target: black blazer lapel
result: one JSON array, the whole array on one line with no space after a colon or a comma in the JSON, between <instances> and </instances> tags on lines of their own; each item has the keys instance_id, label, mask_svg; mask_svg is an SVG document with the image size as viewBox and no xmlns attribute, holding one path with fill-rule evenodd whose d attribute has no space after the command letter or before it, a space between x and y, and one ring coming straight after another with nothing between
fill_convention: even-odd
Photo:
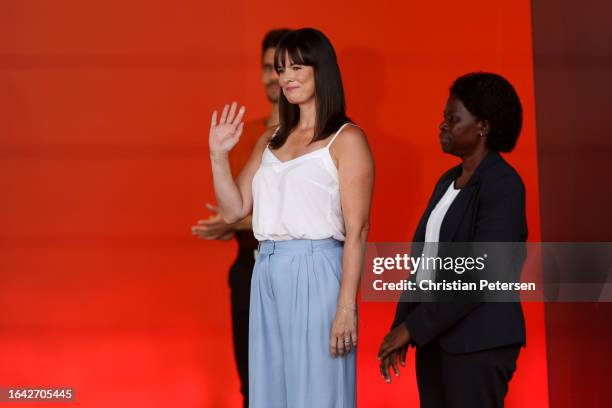
<instances>
[{"instance_id":1,"label":"black blazer lapel","mask_svg":"<svg viewBox=\"0 0 612 408\"><path fill-rule=\"evenodd\" d=\"M496 164L502 159L498 152L489 152L483 159L466 185L461 190L449 208L442 223L439 238L439 242L452 242L458 228L472 202L476 197L483 175L487 169ZM427 221L432 211L448 188L461 173L461 164L448 172L446 177L438 183L431 201L417 230L422 241L424 241Z\"/></svg>"},{"instance_id":2,"label":"black blazer lapel","mask_svg":"<svg viewBox=\"0 0 612 408\"><path fill-rule=\"evenodd\" d=\"M413 242L425 242L426 227L430 214L443 196L451 182L452 182L461 174L461 166L459 165L449 170L438 182L434 188L432 195L415 231L413 238Z\"/></svg>"},{"instance_id":3,"label":"black blazer lapel","mask_svg":"<svg viewBox=\"0 0 612 408\"><path fill-rule=\"evenodd\" d=\"M467 210L470 206L471 201L475 198L478 187L478 182L477 184L467 185L463 188L461 190L449 208L440 227L439 242L453 242L455 234L460 224L464 217Z\"/></svg>"}]
</instances>

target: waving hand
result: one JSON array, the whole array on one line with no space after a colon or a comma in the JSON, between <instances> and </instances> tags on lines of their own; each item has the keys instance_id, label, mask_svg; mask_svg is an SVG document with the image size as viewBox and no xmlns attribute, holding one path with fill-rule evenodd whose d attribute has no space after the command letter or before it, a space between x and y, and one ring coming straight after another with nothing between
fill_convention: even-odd
<instances>
[{"instance_id":1,"label":"waving hand","mask_svg":"<svg viewBox=\"0 0 612 408\"><path fill-rule=\"evenodd\" d=\"M230 106L226 104L223 109L219 122L217 124L217 116L218 112L215 110L212 116L209 139L210 150L211 154L224 153L228 153L237 143L242 133L244 124L242 120L245 112L245 107L242 105L236 113L237 103L233 102Z\"/></svg>"}]
</instances>

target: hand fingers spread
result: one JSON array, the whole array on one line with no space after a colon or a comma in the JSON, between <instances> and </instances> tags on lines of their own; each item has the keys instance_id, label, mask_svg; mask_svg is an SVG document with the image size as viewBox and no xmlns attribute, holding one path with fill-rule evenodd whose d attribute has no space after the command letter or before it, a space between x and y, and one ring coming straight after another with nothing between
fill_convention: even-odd
<instances>
[{"instance_id":1,"label":"hand fingers spread","mask_svg":"<svg viewBox=\"0 0 612 408\"><path fill-rule=\"evenodd\" d=\"M236 126L241 123L242 123L242 120L245 113L246 108L243 105L238 112L237 116L236 117L233 121L232 123L235 127Z\"/></svg>"},{"instance_id":2,"label":"hand fingers spread","mask_svg":"<svg viewBox=\"0 0 612 408\"><path fill-rule=\"evenodd\" d=\"M240 122L240 123L237 128L235 133L236 135L237 141L238 141L243 131L244 123L245 122Z\"/></svg>"},{"instance_id":3,"label":"hand fingers spread","mask_svg":"<svg viewBox=\"0 0 612 408\"><path fill-rule=\"evenodd\" d=\"M211 129L215 127L217 123L217 110L214 110L212 115L211 124Z\"/></svg>"},{"instance_id":4,"label":"hand fingers spread","mask_svg":"<svg viewBox=\"0 0 612 408\"><path fill-rule=\"evenodd\" d=\"M226 123L226 122L228 111L229 106L226 104L222 112L221 117L219 124L222 125Z\"/></svg>"},{"instance_id":5,"label":"hand fingers spread","mask_svg":"<svg viewBox=\"0 0 612 408\"><path fill-rule=\"evenodd\" d=\"M227 119L227 123L233 124L234 117L236 110L237 105L236 102L232 102Z\"/></svg>"}]
</instances>

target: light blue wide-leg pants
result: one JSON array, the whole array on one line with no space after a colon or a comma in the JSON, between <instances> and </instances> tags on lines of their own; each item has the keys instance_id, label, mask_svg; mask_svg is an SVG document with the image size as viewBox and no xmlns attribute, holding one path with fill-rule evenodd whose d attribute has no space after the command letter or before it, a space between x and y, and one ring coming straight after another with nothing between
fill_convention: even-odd
<instances>
[{"instance_id":1,"label":"light blue wide-leg pants","mask_svg":"<svg viewBox=\"0 0 612 408\"><path fill-rule=\"evenodd\" d=\"M354 408L356 404L355 386L356 376L356 348L343 357L332 357L330 351L331 327L335 316L342 272L343 243L333 239L314 240L262 241L252 276L250 306L249 337L249 408Z\"/></svg>"}]
</instances>

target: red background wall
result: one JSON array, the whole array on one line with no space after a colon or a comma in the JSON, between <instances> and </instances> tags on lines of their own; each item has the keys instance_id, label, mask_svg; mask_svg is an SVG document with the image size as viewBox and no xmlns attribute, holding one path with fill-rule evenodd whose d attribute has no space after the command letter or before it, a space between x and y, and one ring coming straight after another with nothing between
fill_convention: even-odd
<instances>
[{"instance_id":1,"label":"red background wall","mask_svg":"<svg viewBox=\"0 0 612 408\"><path fill-rule=\"evenodd\" d=\"M213 200L206 143L210 111L234 97L247 105L250 119L266 114L267 106L259 80L259 58L261 37L269 28L315 26L327 34L336 48L346 88L349 115L366 130L375 155L377 172L370 241L408 241L438 176L457 161L440 153L436 132L450 83L457 75L474 70L491 70L506 76L515 85L525 106L525 127L517 150L507 158L521 172L527 188L530 240L540 240L529 0L513 0L415 3L396 0L374 3L369 1L293 3L170 1L4 1L0 6L0 308L0 386L36 386L67 385L77 388L78 406L219 407L239 406L238 380L232 355L227 271L235 244L201 242L190 236L190 225L207 214L203 203ZM400 408L418 400L412 364L391 386L379 377L375 354L393 316L394 304L361 304L358 373L359 406ZM548 407L543 314L541 304L526 304L529 346L522 352L508 398L508 407Z\"/></svg>"}]
</instances>

